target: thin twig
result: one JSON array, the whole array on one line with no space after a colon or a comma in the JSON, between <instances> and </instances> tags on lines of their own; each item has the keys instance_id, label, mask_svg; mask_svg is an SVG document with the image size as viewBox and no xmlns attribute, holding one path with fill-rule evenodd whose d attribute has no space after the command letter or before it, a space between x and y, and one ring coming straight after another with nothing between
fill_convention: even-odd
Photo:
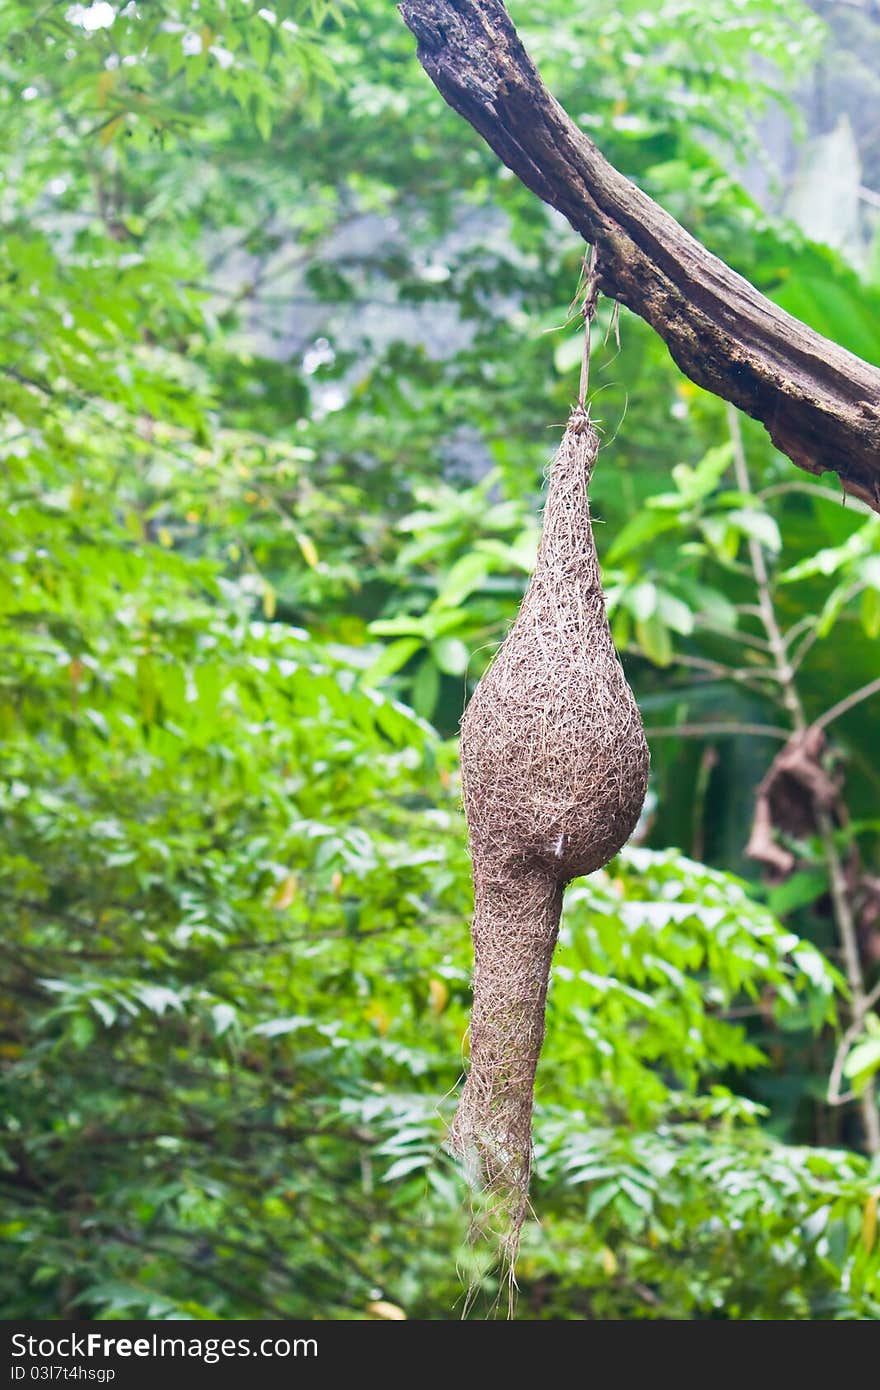
<instances>
[{"instance_id":1,"label":"thin twig","mask_svg":"<svg viewBox=\"0 0 880 1390\"><path fill-rule=\"evenodd\" d=\"M838 1106L855 1098L853 1092L840 1093L840 1085L846 1059L853 1043L861 1032L866 1015L880 999L880 980L863 1000L861 1010L855 1013L853 1020L840 1039L829 1076L827 1095L828 1104Z\"/></svg>"},{"instance_id":2,"label":"thin twig","mask_svg":"<svg viewBox=\"0 0 880 1390\"><path fill-rule=\"evenodd\" d=\"M790 665L793 675L799 670L806 656L818 639L819 635L818 628L814 627L804 635L798 648L790 657Z\"/></svg>"},{"instance_id":3,"label":"thin twig","mask_svg":"<svg viewBox=\"0 0 880 1390\"><path fill-rule=\"evenodd\" d=\"M768 737L787 742L790 737L790 731L779 726L731 722L706 722L652 727L646 728L645 732L647 737L674 737L743 736Z\"/></svg>"},{"instance_id":4,"label":"thin twig","mask_svg":"<svg viewBox=\"0 0 880 1390\"><path fill-rule=\"evenodd\" d=\"M865 503L851 494L840 492L822 485L813 485L807 482L793 481L772 485L760 491L757 496L762 502L772 497L796 493L833 502L839 506L862 514L868 517L873 517L877 514Z\"/></svg>"},{"instance_id":5,"label":"thin twig","mask_svg":"<svg viewBox=\"0 0 880 1390\"><path fill-rule=\"evenodd\" d=\"M729 640L738 642L763 653L769 651L769 646L767 642L751 634L712 623L698 614L695 620L697 626L703 630L721 635Z\"/></svg>"},{"instance_id":6,"label":"thin twig","mask_svg":"<svg viewBox=\"0 0 880 1390\"><path fill-rule=\"evenodd\" d=\"M861 1022L869 1008L859 953L858 937L844 870L836 847L833 825L827 813L816 806L816 820L827 869L835 923L839 936L851 998L853 1021ZM782 698L796 734L804 734L809 726L795 681L795 668L788 653L785 639L776 616L769 573L762 547L753 537L748 537L748 550L756 584L762 620L776 667ZM878 1111L873 1080L869 1078L859 1097L866 1146L871 1156L880 1152L880 1115ZM734 469L738 487L744 492L751 492L751 484L738 415L733 406L728 405L726 411L733 448Z\"/></svg>"},{"instance_id":7,"label":"thin twig","mask_svg":"<svg viewBox=\"0 0 880 1390\"><path fill-rule=\"evenodd\" d=\"M708 672L716 679L749 685L764 678L776 680L776 673L770 669L762 670L755 668L746 670L732 667L720 662L683 653L675 653L673 660L674 664Z\"/></svg>"},{"instance_id":8,"label":"thin twig","mask_svg":"<svg viewBox=\"0 0 880 1390\"><path fill-rule=\"evenodd\" d=\"M822 729L855 706L865 700L880 692L880 676L857 690L838 702L817 719L814 723L814 727Z\"/></svg>"}]
</instances>

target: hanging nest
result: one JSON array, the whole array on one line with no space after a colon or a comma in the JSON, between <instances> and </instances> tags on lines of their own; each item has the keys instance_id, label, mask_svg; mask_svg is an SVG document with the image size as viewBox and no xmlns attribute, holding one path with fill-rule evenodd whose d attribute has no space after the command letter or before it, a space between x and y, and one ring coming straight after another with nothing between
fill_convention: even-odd
<instances>
[{"instance_id":1,"label":"hanging nest","mask_svg":"<svg viewBox=\"0 0 880 1390\"><path fill-rule=\"evenodd\" d=\"M473 1188L481 1194L477 1229L499 1243L502 1263L510 1278L528 1202L534 1079L542 1042L550 963L558 932L565 884L606 864L631 835L645 799L649 758L641 718L617 656L609 628L589 510L588 487L598 450L598 437L586 408L579 404L572 414L551 471L536 567L512 629L470 701L461 725L461 763L475 890L472 933L475 952L469 1070L450 1136L450 1146L463 1160Z\"/></svg>"}]
</instances>

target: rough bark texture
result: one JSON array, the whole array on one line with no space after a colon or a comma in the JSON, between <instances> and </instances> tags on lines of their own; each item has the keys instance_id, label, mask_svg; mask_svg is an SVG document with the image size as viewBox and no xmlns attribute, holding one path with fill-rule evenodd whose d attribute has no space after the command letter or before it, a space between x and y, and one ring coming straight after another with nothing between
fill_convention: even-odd
<instances>
[{"instance_id":1,"label":"rough bark texture","mask_svg":"<svg viewBox=\"0 0 880 1390\"><path fill-rule=\"evenodd\" d=\"M478 131L509 168L542 199L562 212L578 233L597 247L599 287L648 321L666 343L677 365L697 384L726 399L765 425L775 445L801 468L813 473L836 472L844 488L880 512L880 370L818 334L772 303L687 233L675 220L608 163L547 90L499 0L404 0L399 9L417 39L419 60L446 100Z\"/></svg>"}]
</instances>

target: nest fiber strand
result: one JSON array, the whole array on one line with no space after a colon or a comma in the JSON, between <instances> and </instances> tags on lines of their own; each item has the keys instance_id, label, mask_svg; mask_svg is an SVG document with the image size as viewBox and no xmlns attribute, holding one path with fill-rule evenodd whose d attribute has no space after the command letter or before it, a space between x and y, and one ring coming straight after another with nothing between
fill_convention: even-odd
<instances>
[{"instance_id":1,"label":"nest fiber strand","mask_svg":"<svg viewBox=\"0 0 880 1390\"><path fill-rule=\"evenodd\" d=\"M528 1204L534 1078L544 1034L544 1015L551 959L558 933L564 884L607 863L628 839L640 814L647 783L648 753L640 714L618 659L609 628L589 512L588 487L598 450L598 437L584 406L573 411L552 468L536 567L514 626L473 694L461 725L461 763L474 878L475 908L472 930L475 953L474 994L470 1032L470 1067L451 1133L451 1145L486 1196L487 1219L511 1268Z\"/></svg>"}]
</instances>

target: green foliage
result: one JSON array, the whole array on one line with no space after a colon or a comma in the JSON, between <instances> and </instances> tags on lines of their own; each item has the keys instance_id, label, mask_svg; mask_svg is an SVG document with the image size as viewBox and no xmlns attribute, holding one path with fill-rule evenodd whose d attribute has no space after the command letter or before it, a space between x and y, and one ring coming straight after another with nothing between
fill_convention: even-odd
<instances>
[{"instance_id":1,"label":"green foliage","mask_svg":"<svg viewBox=\"0 0 880 1390\"><path fill-rule=\"evenodd\" d=\"M435 97L392 5L301 1L29 6L14 0L0 14L3 202L0 530L2 541L0 1063L1 1308L4 1317L362 1317L381 1298L424 1318L459 1316L459 1267L472 1268L491 1307L496 1275L463 1246L463 1179L442 1149L468 1016L470 890L453 737L464 698L508 625L535 555L542 476L573 391L577 333L568 316L582 249ZM519 1273L522 1317L877 1318L876 1170L821 1100L845 989L829 954L826 874L816 845L804 845L805 867L771 895L736 876L765 752L735 738L706 760L679 736L654 743L654 786L638 844L568 896L539 1081L535 1203ZM813 715L870 680L878 625L877 524L841 507L748 431L749 489L739 486L725 413L681 378L649 331L623 315L617 354L605 305L593 377L606 439L593 491L614 627L649 723L780 718L745 564L751 541L762 547ZM572 6L556 2L519 17L556 90L613 159L761 287L875 361L877 294L833 254L762 216L721 165L722 152L749 146L755 96L772 92L752 54L791 77L817 49L817 22L789 0ZM865 703L840 720L853 819L840 841L875 856L877 781ZM857 1088L877 1068L876 1030L869 1016L845 1063Z\"/></svg>"}]
</instances>

